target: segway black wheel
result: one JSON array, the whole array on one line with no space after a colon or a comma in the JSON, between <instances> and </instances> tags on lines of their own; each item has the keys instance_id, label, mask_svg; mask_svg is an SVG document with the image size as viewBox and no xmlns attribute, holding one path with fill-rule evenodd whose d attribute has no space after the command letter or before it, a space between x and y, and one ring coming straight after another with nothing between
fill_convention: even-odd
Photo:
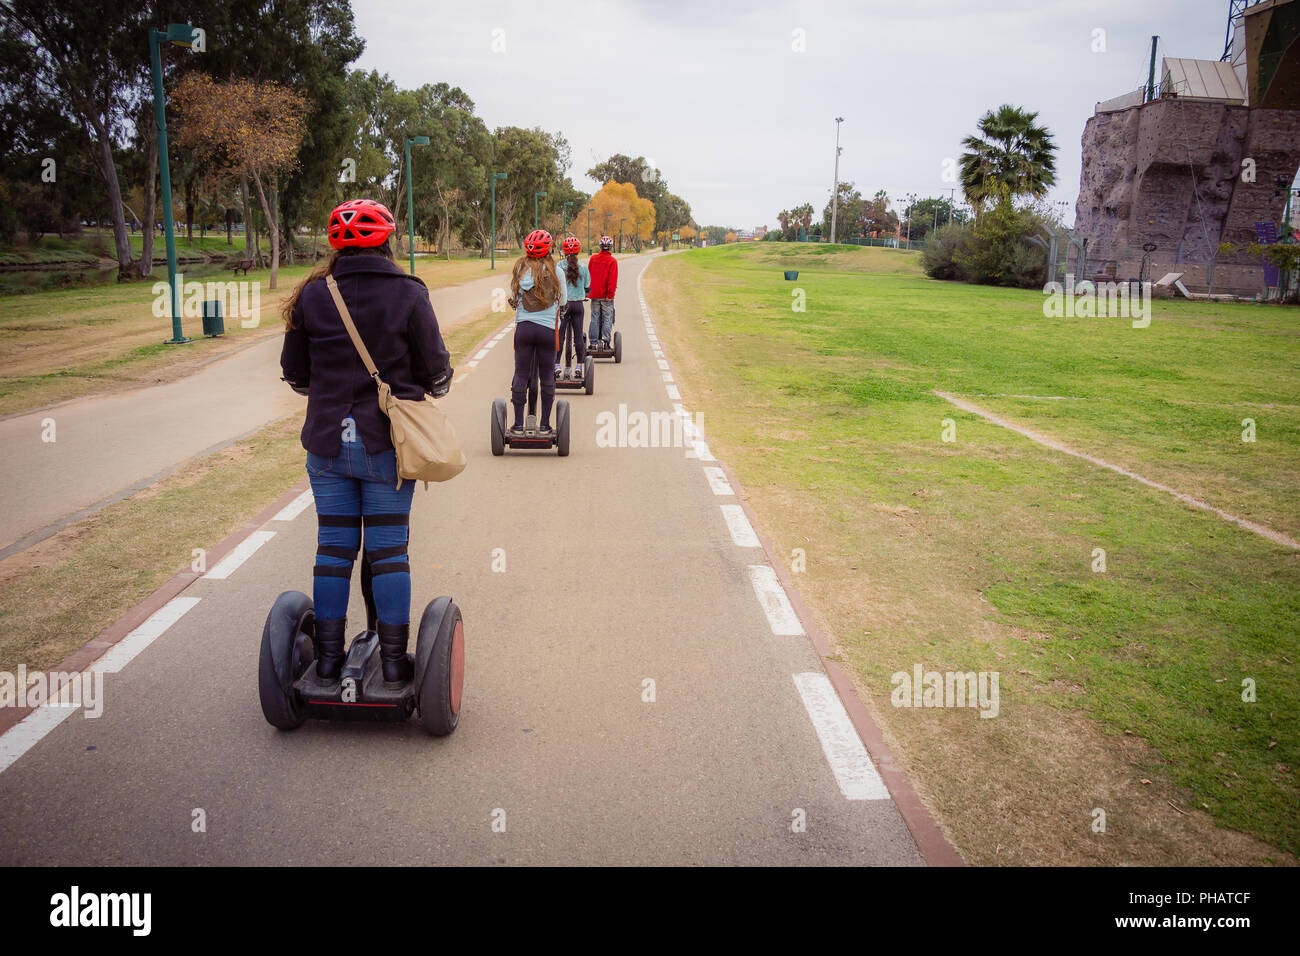
<instances>
[{"instance_id":1,"label":"segway black wheel","mask_svg":"<svg viewBox=\"0 0 1300 956\"><path fill-rule=\"evenodd\" d=\"M278 597L266 619L260 647L258 675L259 698L264 716L271 725L285 731L297 728L306 720L306 712L293 684L303 674L314 658L312 638L314 631L314 614L312 599L301 592L287 591Z\"/></svg>"},{"instance_id":2,"label":"segway black wheel","mask_svg":"<svg viewBox=\"0 0 1300 956\"><path fill-rule=\"evenodd\" d=\"M492 403L492 455L504 455L506 451L506 403L504 398L493 398Z\"/></svg>"},{"instance_id":3,"label":"segway black wheel","mask_svg":"<svg viewBox=\"0 0 1300 956\"><path fill-rule=\"evenodd\" d=\"M433 736L449 736L458 726L462 702L465 664L464 629L461 613L452 599L444 596L436 599L427 606L419 624L416 653L416 698L421 720L426 730Z\"/></svg>"},{"instance_id":4,"label":"segway black wheel","mask_svg":"<svg viewBox=\"0 0 1300 956\"><path fill-rule=\"evenodd\" d=\"M594 393L594 374L595 366L594 359L589 356L585 359L584 368L584 384L585 394L590 395Z\"/></svg>"},{"instance_id":5,"label":"segway black wheel","mask_svg":"<svg viewBox=\"0 0 1300 956\"><path fill-rule=\"evenodd\" d=\"M616 364L621 363L622 359L622 339L621 332L615 332L613 337L614 359Z\"/></svg>"},{"instance_id":6,"label":"segway black wheel","mask_svg":"<svg viewBox=\"0 0 1300 956\"><path fill-rule=\"evenodd\" d=\"M565 400L559 400L556 405L557 425L557 448L559 457L569 456L570 438L570 421L569 402Z\"/></svg>"}]
</instances>

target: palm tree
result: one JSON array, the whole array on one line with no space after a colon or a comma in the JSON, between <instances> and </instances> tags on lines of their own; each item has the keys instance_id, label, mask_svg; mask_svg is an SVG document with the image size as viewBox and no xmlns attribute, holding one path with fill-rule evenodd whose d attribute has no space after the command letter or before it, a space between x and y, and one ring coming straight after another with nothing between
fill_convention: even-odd
<instances>
[{"instance_id":1,"label":"palm tree","mask_svg":"<svg viewBox=\"0 0 1300 956\"><path fill-rule=\"evenodd\" d=\"M1038 114L1005 103L995 111L988 111L978 122L979 136L967 136L961 145L966 149L961 158L962 191L977 213L990 201L997 203L1022 195L1042 198L1056 179L1054 157L1056 146L1048 128L1035 124Z\"/></svg>"}]
</instances>

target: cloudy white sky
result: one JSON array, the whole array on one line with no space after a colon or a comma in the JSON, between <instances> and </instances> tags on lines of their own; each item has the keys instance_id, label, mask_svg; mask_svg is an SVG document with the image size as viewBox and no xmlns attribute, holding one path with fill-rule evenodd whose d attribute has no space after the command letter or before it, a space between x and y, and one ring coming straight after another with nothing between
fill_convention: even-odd
<instances>
[{"instance_id":1,"label":"cloudy white sky","mask_svg":"<svg viewBox=\"0 0 1300 956\"><path fill-rule=\"evenodd\" d=\"M404 88L444 80L468 92L488 126L538 126L563 133L572 145L574 183L589 192L597 188L584 171L616 151L654 159L671 189L691 203L697 222L743 227L774 224L779 210L807 201L820 210L829 198L834 160L835 116L843 116L840 176L869 194L882 187L890 196L947 194L942 161L960 154L960 144L984 111L1006 101L1038 112L1058 143L1058 183L1049 199L1068 201L1071 219L1080 173L1080 136L1095 102L1137 88L1145 82L1151 34L1161 35L1160 55L1217 59L1222 51L1228 3L1223 0L759 0L678 0L562 3L417 0L353 0L358 29L368 45L357 66L388 73ZM1104 30L1105 52L1092 52L1097 30Z\"/></svg>"}]
</instances>

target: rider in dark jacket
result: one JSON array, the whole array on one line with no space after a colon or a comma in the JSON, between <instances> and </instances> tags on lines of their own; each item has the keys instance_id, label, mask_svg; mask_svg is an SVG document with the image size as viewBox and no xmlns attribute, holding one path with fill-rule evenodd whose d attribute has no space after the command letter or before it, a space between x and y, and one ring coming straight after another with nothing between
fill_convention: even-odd
<instances>
[{"instance_id":1,"label":"rider in dark jacket","mask_svg":"<svg viewBox=\"0 0 1300 956\"><path fill-rule=\"evenodd\" d=\"M393 261L388 239L396 224L384 205L365 199L345 202L331 213L328 238L336 253L309 275L283 307L286 329L281 360L284 380L309 398L302 436L319 525L313 588L317 677L337 681L342 666L351 571L364 537L367 567L371 576L384 681L396 686L410 679L412 666L407 653L411 586L407 554L409 515L415 482L399 482L388 417L379 408L376 382L367 371L347 331L324 278L332 274L361 337L374 360L379 376L398 398L421 399L427 391L439 398L449 390L453 371L424 282L403 272Z\"/></svg>"}]
</instances>

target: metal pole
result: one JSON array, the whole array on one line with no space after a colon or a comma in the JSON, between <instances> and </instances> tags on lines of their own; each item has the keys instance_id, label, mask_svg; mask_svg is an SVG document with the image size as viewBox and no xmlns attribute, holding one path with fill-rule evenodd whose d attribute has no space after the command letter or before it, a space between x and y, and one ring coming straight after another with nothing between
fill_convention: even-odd
<instances>
[{"instance_id":1,"label":"metal pole","mask_svg":"<svg viewBox=\"0 0 1300 956\"><path fill-rule=\"evenodd\" d=\"M491 261L490 269L494 270L495 266L495 250L496 232L495 209L495 191L496 175L493 171L491 178Z\"/></svg>"},{"instance_id":2,"label":"metal pole","mask_svg":"<svg viewBox=\"0 0 1300 956\"><path fill-rule=\"evenodd\" d=\"M841 151L839 144L840 138L840 125L843 121L844 117L836 117L836 146L832 202L832 218L830 242L835 243L837 235L838 176L838 162Z\"/></svg>"},{"instance_id":3,"label":"metal pole","mask_svg":"<svg viewBox=\"0 0 1300 956\"><path fill-rule=\"evenodd\" d=\"M1147 89L1147 103L1155 99L1154 81L1157 47L1159 37L1153 35L1152 38L1148 80Z\"/></svg>"},{"instance_id":4,"label":"metal pole","mask_svg":"<svg viewBox=\"0 0 1300 956\"><path fill-rule=\"evenodd\" d=\"M178 282L166 124L160 48L161 41L167 41L167 34L157 30L150 30L150 48L155 120L157 132L166 248L172 315L172 337L166 344L183 344L192 341L184 337L182 328L181 291Z\"/></svg>"},{"instance_id":5,"label":"metal pole","mask_svg":"<svg viewBox=\"0 0 1300 956\"><path fill-rule=\"evenodd\" d=\"M405 158L407 182L408 206L408 237L410 260L410 272L413 276L415 272L414 242L413 233L413 172L411 162L411 139L405 137Z\"/></svg>"}]
</instances>

